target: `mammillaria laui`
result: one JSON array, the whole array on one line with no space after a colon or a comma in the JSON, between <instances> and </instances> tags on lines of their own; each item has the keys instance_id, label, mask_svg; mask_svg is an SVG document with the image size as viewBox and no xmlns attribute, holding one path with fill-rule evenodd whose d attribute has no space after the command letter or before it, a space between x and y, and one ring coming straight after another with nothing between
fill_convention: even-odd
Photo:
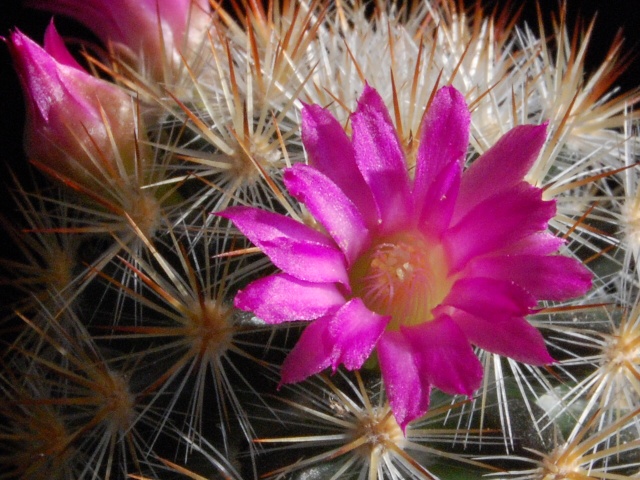
<instances>
[{"instance_id":1,"label":"mammillaria laui","mask_svg":"<svg viewBox=\"0 0 640 480\"><path fill-rule=\"evenodd\" d=\"M34 169L32 184L15 186L14 198L23 223L4 223L19 252L0 261L4 283L18 291L3 320L4 344L0 379L0 464L8 466L6 478L263 478L511 478L634 478L638 474L640 327L637 261L638 135L633 110L638 92L606 94L617 74L619 40L601 67L582 82L584 51L572 53L563 8L550 40L518 25L507 10L487 16L480 3L467 11L453 1L366 5L360 2L248 2L229 8L202 0L33 1L28 4L84 22L103 44L70 50L51 24L42 47L16 29L4 38L22 83L28 112L24 147Z\"/></svg>"},{"instance_id":2,"label":"mammillaria laui","mask_svg":"<svg viewBox=\"0 0 640 480\"><path fill-rule=\"evenodd\" d=\"M553 254L563 242L546 231L547 222L555 213L554 201L542 201L542 191L522 180L538 155L547 133L544 125L515 127L462 173L468 141L469 115L461 93L448 86L439 90L426 114L417 152L415 178L411 182L402 148L380 95L367 85L352 116L353 139L349 142L340 124L325 111L312 105L303 109L302 133L310 165L296 165L285 171L284 180L290 194L305 205L325 234L283 216L248 207L234 207L217 214L230 220L284 272L251 284L236 295L236 307L252 311L268 323L297 320L313 320L285 361L282 372L282 383L298 382L331 366L334 371L343 363L349 370L360 369L375 347L394 416L402 427L427 411L432 384L450 394L472 395L480 385L483 370L468 342L490 351L538 366L553 362L541 335L524 319L541 300L560 300L585 294L590 286L590 273L575 260Z\"/></svg>"}]
</instances>

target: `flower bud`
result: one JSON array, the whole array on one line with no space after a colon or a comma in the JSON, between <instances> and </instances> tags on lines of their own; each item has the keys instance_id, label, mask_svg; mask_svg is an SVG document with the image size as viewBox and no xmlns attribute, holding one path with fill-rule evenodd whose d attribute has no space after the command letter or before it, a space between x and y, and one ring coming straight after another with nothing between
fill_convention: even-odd
<instances>
[{"instance_id":1,"label":"flower bud","mask_svg":"<svg viewBox=\"0 0 640 480\"><path fill-rule=\"evenodd\" d=\"M71 17L88 27L106 44L110 44L122 59L131 59L138 70L149 73L156 80L166 80L166 74L181 64L180 54L187 55L198 48L210 23L209 15L210 9L208 0L32 0L28 4L36 8Z\"/></svg>"},{"instance_id":2,"label":"flower bud","mask_svg":"<svg viewBox=\"0 0 640 480\"><path fill-rule=\"evenodd\" d=\"M94 191L108 188L107 184L132 171L136 155L135 136L135 113L131 98L117 86L92 76L81 68L68 51L52 24L48 27L45 37L45 48L41 47L19 31L12 32L8 40L8 46L23 88L27 113L25 132L25 150L28 157L48 172L83 189Z\"/></svg>"}]
</instances>

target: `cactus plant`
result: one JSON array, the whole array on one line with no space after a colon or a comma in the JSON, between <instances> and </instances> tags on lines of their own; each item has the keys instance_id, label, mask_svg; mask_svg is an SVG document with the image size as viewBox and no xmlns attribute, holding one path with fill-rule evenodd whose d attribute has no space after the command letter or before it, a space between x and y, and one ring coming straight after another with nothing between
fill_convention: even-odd
<instances>
[{"instance_id":1,"label":"cactus plant","mask_svg":"<svg viewBox=\"0 0 640 480\"><path fill-rule=\"evenodd\" d=\"M320 0L216 3L197 0L116 1L32 0L32 7L72 17L95 31L94 42L70 50L51 22L42 47L16 28L5 39L23 87L27 112L24 143L32 181L13 178L12 198L20 220L2 222L16 253L0 260L3 281L15 292L2 319L3 351L0 374L0 478L33 479L309 478L400 479L631 479L640 476L640 324L637 114L638 90L620 93L612 88L627 60L617 37L601 66L585 74L585 57L593 27L570 29L563 4L548 35L541 11L538 34L507 11L488 13L479 2L469 9L454 1L374 2Z\"/></svg>"}]
</instances>

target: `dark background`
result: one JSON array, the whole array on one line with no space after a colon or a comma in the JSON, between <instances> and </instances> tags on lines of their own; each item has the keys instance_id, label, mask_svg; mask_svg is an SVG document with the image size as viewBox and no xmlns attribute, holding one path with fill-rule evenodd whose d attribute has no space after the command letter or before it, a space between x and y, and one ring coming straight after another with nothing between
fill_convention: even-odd
<instances>
[{"instance_id":1,"label":"dark background","mask_svg":"<svg viewBox=\"0 0 640 480\"><path fill-rule=\"evenodd\" d=\"M596 24L587 59L589 68L593 69L603 58L612 42L617 31L622 28L626 39L623 51L634 54L640 46L640 6L638 0L567 0L568 14L568 23L572 28L580 17L587 23L597 14ZM0 210L11 216L11 207L8 202L7 187L7 168L20 172L25 161L21 144L24 119L22 94L5 44L0 43ZM0 35L6 36L12 28L17 27L36 41L41 42L44 31L51 17L49 14L25 8L20 0L0 0ZM526 21L533 26L537 25L536 3L539 3L545 18L551 19L551 12L559 12L559 2L555 0L500 0L492 2L483 2L486 6L496 5L500 12L510 4L523 5L524 9L520 22ZM624 91L640 86L640 61L634 60L630 67L621 77L618 83ZM56 25L63 34L76 33L78 26L62 18L56 18ZM465 0L465 4L474 4L476 0Z\"/></svg>"}]
</instances>

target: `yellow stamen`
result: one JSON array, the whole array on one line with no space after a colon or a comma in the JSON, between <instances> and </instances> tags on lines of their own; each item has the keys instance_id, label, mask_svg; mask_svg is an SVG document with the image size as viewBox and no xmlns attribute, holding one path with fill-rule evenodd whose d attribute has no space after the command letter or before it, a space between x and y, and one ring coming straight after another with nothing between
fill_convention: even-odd
<instances>
[{"instance_id":1,"label":"yellow stamen","mask_svg":"<svg viewBox=\"0 0 640 480\"><path fill-rule=\"evenodd\" d=\"M450 275L446 255L442 246L428 241L418 232L404 232L383 239L375 244L358 259L351 271L350 277L354 295L360 297L371 310L383 315L392 315L388 328L395 331L402 325L407 326L419 324L433 319L432 311L449 293L454 280Z\"/></svg>"}]
</instances>

